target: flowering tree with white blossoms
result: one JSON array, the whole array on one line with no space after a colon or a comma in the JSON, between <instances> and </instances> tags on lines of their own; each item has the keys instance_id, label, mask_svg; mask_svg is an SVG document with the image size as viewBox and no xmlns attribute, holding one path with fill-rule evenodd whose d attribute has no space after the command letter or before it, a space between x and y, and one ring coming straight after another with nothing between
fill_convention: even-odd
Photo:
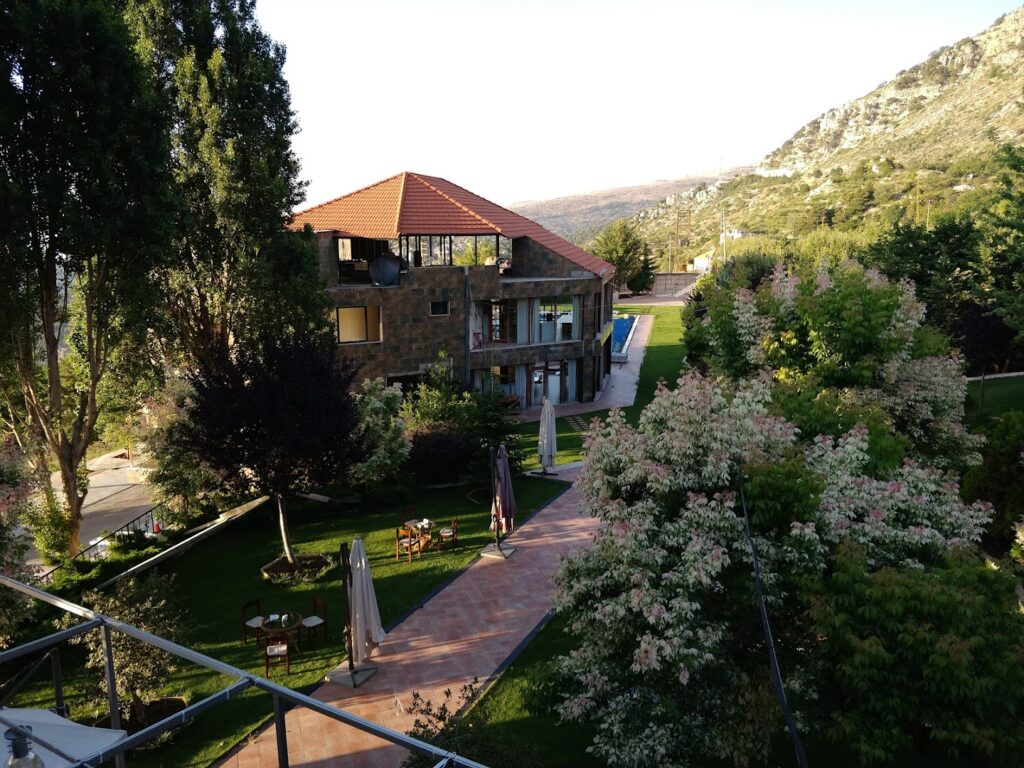
<instances>
[{"instance_id":1,"label":"flowering tree with white blossoms","mask_svg":"<svg viewBox=\"0 0 1024 768\"><path fill-rule=\"evenodd\" d=\"M822 386L837 389L847 401L863 405L880 404L891 416L894 429L910 438L911 456L941 467L965 466L977 462L981 440L965 431L963 423L966 383L961 356L953 354L915 354L915 342L927 315L910 281L891 282L878 272L850 260L813 267L777 264L769 280L764 280L755 292L742 286L713 286L705 300L708 311L701 328L712 354L712 369L745 376L769 367L780 381L813 376Z\"/></svg>"},{"instance_id":2,"label":"flowering tree with white blossoms","mask_svg":"<svg viewBox=\"0 0 1024 768\"><path fill-rule=\"evenodd\" d=\"M866 546L875 564L899 564L938 555L961 544L978 540L987 512L985 505L966 506L958 500L955 484L940 472L908 463L887 483L860 474L867 458L865 430L857 429L837 441L826 437L801 450L794 425L768 412L772 381L767 374L733 384L688 373L680 378L676 390L660 389L633 429L617 410L588 436L588 463L578 482L585 511L605 522L592 547L566 560L558 577L557 611L567 614L579 647L558 662L562 698L557 710L564 719L590 721L597 729L591 749L615 768L700 765L709 757L741 763L764 756L782 721L769 684L767 656L753 599L752 563L735 492L741 467L801 465L819 479L809 491L812 519L793 520L780 531L755 522L753 529L787 686L796 710L816 697L814 646L799 600L789 598L802 579L825 574L838 543L852 539Z\"/></svg>"}]
</instances>

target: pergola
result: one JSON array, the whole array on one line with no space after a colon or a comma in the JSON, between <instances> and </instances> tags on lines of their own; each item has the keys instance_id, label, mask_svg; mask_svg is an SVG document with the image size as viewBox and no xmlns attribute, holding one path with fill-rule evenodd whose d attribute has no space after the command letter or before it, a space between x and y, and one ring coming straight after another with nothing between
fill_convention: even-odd
<instances>
[{"instance_id":1,"label":"pergola","mask_svg":"<svg viewBox=\"0 0 1024 768\"><path fill-rule=\"evenodd\" d=\"M372 722L298 692L175 643L8 577L0 575L0 586L12 589L53 606L80 618L81 622L69 628L0 652L0 665L49 649L53 652L65 640L93 631L101 631L106 653L106 675L111 724L115 730L121 727L111 640L111 632L117 632L232 678L234 682L218 692L190 705L183 710L83 757L69 755L57 744L50 744L17 725L12 725L13 729L58 756L71 768L95 768L113 758L119 768L125 765L125 752L146 742L252 687L260 689L272 696L276 731L278 762L280 768L289 767L285 714L287 705L303 706L334 720L438 761L434 768L487 768L482 764L441 750L430 744ZM59 662L54 664L54 690L58 707L62 705L63 695Z\"/></svg>"}]
</instances>

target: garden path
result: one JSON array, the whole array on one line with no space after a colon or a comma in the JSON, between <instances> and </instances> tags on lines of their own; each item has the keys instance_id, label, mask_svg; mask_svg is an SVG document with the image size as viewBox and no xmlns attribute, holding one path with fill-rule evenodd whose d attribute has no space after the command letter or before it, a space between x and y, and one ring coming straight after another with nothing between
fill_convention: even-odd
<instances>
[{"instance_id":1,"label":"garden path","mask_svg":"<svg viewBox=\"0 0 1024 768\"><path fill-rule=\"evenodd\" d=\"M497 675L518 651L544 619L552 604L553 579L562 555L588 545L599 523L578 513L579 494L574 486L547 505L506 539L517 551L508 561L478 558L434 597L395 627L371 659L380 670L356 691L328 682L312 695L366 719L406 733L413 725L413 718L405 713L415 691L438 704L447 688L457 695L462 686L476 677L482 682ZM290 765L311 768L398 768L408 754L406 750L300 707L286 714L286 727ZM219 764L228 768L277 768L276 731L272 724ZM580 466L559 471L560 480L576 480ZM279 681L287 685L287 678L273 672Z\"/></svg>"}]
</instances>

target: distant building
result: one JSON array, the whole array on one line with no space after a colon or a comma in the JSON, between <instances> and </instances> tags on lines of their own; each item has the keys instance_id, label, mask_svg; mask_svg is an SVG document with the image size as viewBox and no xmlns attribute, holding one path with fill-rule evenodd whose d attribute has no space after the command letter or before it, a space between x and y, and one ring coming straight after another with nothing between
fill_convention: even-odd
<instances>
[{"instance_id":1,"label":"distant building","mask_svg":"<svg viewBox=\"0 0 1024 768\"><path fill-rule=\"evenodd\" d=\"M317 237L320 271L332 300L339 358L352 359L360 368L360 376L409 383L419 379L442 350L452 357L455 372L475 390L499 390L523 408L538 404L545 393L554 403L593 400L610 368L611 344L612 266L531 221L440 178L405 172L344 196L296 213L290 226L295 229L311 226Z\"/></svg>"}]
</instances>

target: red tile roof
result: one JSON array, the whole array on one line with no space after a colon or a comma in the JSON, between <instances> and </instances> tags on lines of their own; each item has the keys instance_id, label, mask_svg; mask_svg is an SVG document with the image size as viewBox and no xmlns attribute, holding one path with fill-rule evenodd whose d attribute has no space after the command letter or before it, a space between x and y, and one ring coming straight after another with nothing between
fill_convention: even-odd
<instances>
[{"instance_id":1,"label":"red tile roof","mask_svg":"<svg viewBox=\"0 0 1024 768\"><path fill-rule=\"evenodd\" d=\"M394 239L402 235L503 235L510 238L527 237L560 256L595 274L610 278L613 271L612 266L536 223L441 178L408 172L404 172L346 195L295 213L290 226L298 229L309 223L315 231L331 230L357 237L384 239Z\"/></svg>"}]
</instances>

